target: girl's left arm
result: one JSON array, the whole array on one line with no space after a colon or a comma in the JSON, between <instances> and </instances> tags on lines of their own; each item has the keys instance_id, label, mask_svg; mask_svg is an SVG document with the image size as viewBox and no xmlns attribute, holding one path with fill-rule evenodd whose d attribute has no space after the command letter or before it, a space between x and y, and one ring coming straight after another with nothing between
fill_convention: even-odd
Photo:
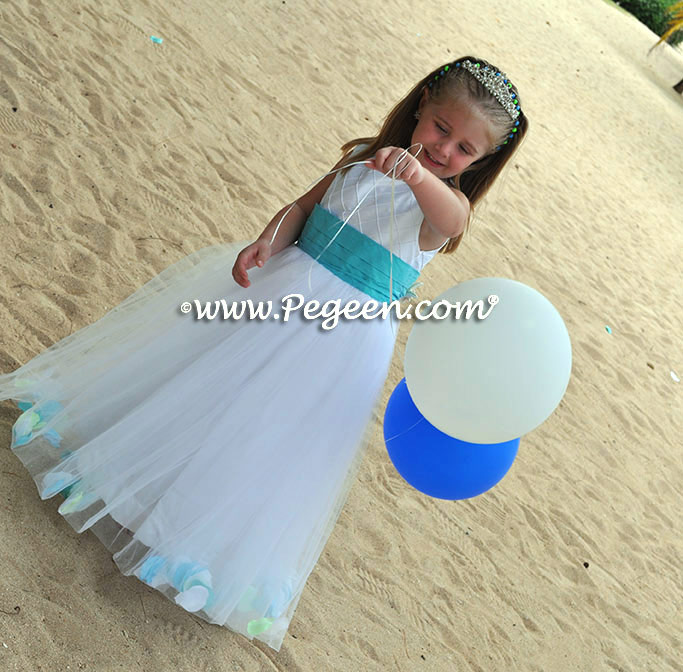
<instances>
[{"instance_id":1,"label":"girl's left arm","mask_svg":"<svg viewBox=\"0 0 683 672\"><path fill-rule=\"evenodd\" d=\"M423 179L416 184L410 184L412 190L428 224L436 234L446 238L455 238L461 234L464 229L470 210L470 205L468 199L461 191L451 188L438 178L427 170L423 170Z\"/></svg>"}]
</instances>

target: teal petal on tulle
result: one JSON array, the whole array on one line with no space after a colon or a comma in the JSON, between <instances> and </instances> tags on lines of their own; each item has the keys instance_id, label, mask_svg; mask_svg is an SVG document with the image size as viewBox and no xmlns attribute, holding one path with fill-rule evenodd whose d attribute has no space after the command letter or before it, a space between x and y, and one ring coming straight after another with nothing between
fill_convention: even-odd
<instances>
[{"instance_id":1,"label":"teal petal on tulle","mask_svg":"<svg viewBox=\"0 0 683 672\"><path fill-rule=\"evenodd\" d=\"M66 499L69 495L74 486L80 482L80 479L63 489L58 492ZM60 455L60 460L64 461L71 455L74 453L68 449L63 451Z\"/></svg>"},{"instance_id":2,"label":"teal petal on tulle","mask_svg":"<svg viewBox=\"0 0 683 672\"><path fill-rule=\"evenodd\" d=\"M208 569L203 565L203 569L189 576L183 584L183 590L187 590L193 586L200 585L210 588L211 586L211 575Z\"/></svg>"},{"instance_id":3,"label":"teal petal on tulle","mask_svg":"<svg viewBox=\"0 0 683 672\"><path fill-rule=\"evenodd\" d=\"M27 436L31 434L34 426L40 422L40 417L35 411L28 410L21 415L14 424L14 428L18 436Z\"/></svg>"},{"instance_id":4,"label":"teal petal on tulle","mask_svg":"<svg viewBox=\"0 0 683 672\"><path fill-rule=\"evenodd\" d=\"M93 503L99 499L94 493L87 493L77 489L75 492L71 491L67 499L62 503L58 509L59 514L66 514L81 511L87 508Z\"/></svg>"},{"instance_id":5,"label":"teal petal on tulle","mask_svg":"<svg viewBox=\"0 0 683 672\"><path fill-rule=\"evenodd\" d=\"M179 591L179 595L175 598L176 603L189 611L196 611L202 608L209 608L215 600L215 595L212 589L211 575L206 565L200 563L188 561L180 561L171 572L171 582L174 588Z\"/></svg>"},{"instance_id":6,"label":"teal petal on tulle","mask_svg":"<svg viewBox=\"0 0 683 672\"><path fill-rule=\"evenodd\" d=\"M30 410L27 410L19 417L12 427L13 441L15 445L23 445L29 442L33 437L33 429L40 419L37 413Z\"/></svg>"},{"instance_id":7,"label":"teal petal on tulle","mask_svg":"<svg viewBox=\"0 0 683 672\"><path fill-rule=\"evenodd\" d=\"M66 485L74 476L66 472L55 472L46 474L43 480L44 488L40 497L47 498L52 496L63 490Z\"/></svg>"},{"instance_id":8,"label":"teal petal on tulle","mask_svg":"<svg viewBox=\"0 0 683 672\"><path fill-rule=\"evenodd\" d=\"M44 437L55 447L59 447L61 442L61 436L53 429L49 429L44 433Z\"/></svg>"},{"instance_id":9,"label":"teal petal on tulle","mask_svg":"<svg viewBox=\"0 0 683 672\"><path fill-rule=\"evenodd\" d=\"M151 585L152 581L156 577L166 564L166 559L161 556L150 556L145 560L140 569L140 579L144 582Z\"/></svg>"},{"instance_id":10,"label":"teal petal on tulle","mask_svg":"<svg viewBox=\"0 0 683 672\"><path fill-rule=\"evenodd\" d=\"M14 444L15 446L19 446L27 444L31 439L32 438L30 434L28 436L24 436L17 438L14 439Z\"/></svg>"},{"instance_id":11,"label":"teal petal on tulle","mask_svg":"<svg viewBox=\"0 0 683 672\"><path fill-rule=\"evenodd\" d=\"M25 411L29 409L33 406L33 402L15 402L17 406L20 410Z\"/></svg>"},{"instance_id":12,"label":"teal petal on tulle","mask_svg":"<svg viewBox=\"0 0 683 672\"><path fill-rule=\"evenodd\" d=\"M68 488L69 491L74 485L66 486L66 479L58 479L49 489L45 490L42 494L46 497L50 497L57 493L63 494L65 498L69 495L64 494Z\"/></svg>"},{"instance_id":13,"label":"teal petal on tulle","mask_svg":"<svg viewBox=\"0 0 683 672\"><path fill-rule=\"evenodd\" d=\"M176 566L171 578L172 585L176 590L181 591L183 590L183 585L186 579L190 576L193 571L195 572L200 571L200 567L197 563L187 562L182 562Z\"/></svg>"},{"instance_id":14,"label":"teal petal on tulle","mask_svg":"<svg viewBox=\"0 0 683 672\"><path fill-rule=\"evenodd\" d=\"M207 570L206 566L196 562L186 561L177 565L172 576L172 584L178 591L182 591L198 583L198 581L192 581L193 577Z\"/></svg>"},{"instance_id":15,"label":"teal petal on tulle","mask_svg":"<svg viewBox=\"0 0 683 672\"><path fill-rule=\"evenodd\" d=\"M80 480L73 483L62 490L59 491L59 494L63 496L65 500L69 497L72 491L80 482Z\"/></svg>"},{"instance_id":16,"label":"teal petal on tulle","mask_svg":"<svg viewBox=\"0 0 683 672\"><path fill-rule=\"evenodd\" d=\"M58 402L54 400L50 400L42 404L41 404L37 411L43 421L48 421L56 415L63 410L63 406Z\"/></svg>"},{"instance_id":17,"label":"teal petal on tulle","mask_svg":"<svg viewBox=\"0 0 683 672\"><path fill-rule=\"evenodd\" d=\"M63 406L58 402L53 400L49 400L42 405L38 410L32 410L35 405L28 402L18 402L17 406L24 411L14 424L12 429L14 445L19 446L24 445L33 439L34 431L37 431L45 427L46 423L62 410ZM51 429L46 432L46 438L54 447L59 447L61 440L61 436L55 430Z\"/></svg>"}]
</instances>

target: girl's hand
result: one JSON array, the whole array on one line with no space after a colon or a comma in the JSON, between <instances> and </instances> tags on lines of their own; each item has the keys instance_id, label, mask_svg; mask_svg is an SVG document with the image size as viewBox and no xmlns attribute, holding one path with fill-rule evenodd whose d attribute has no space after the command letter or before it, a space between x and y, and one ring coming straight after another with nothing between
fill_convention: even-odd
<instances>
[{"instance_id":1,"label":"girl's hand","mask_svg":"<svg viewBox=\"0 0 683 672\"><path fill-rule=\"evenodd\" d=\"M246 288L251 284L248 278L247 270L256 266L262 267L271 255L271 244L264 240L258 239L239 252L232 270L232 276L239 285Z\"/></svg>"},{"instance_id":2,"label":"girl's hand","mask_svg":"<svg viewBox=\"0 0 683 672\"><path fill-rule=\"evenodd\" d=\"M407 183L409 186L414 186L423 181L425 170L417 158L404 149L390 146L378 150L374 158L365 162L368 166L384 174L393 169L396 163L396 177ZM391 177L392 173L388 173L387 177Z\"/></svg>"}]
</instances>

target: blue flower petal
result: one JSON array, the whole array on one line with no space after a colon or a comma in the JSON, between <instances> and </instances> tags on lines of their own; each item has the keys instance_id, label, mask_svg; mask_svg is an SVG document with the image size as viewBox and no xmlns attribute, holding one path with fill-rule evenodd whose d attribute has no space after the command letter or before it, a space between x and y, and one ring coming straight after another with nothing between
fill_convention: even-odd
<instances>
[{"instance_id":1,"label":"blue flower petal","mask_svg":"<svg viewBox=\"0 0 683 672\"><path fill-rule=\"evenodd\" d=\"M32 438L30 434L29 435L16 438L15 437L14 444L15 446L19 446L24 445L29 442Z\"/></svg>"},{"instance_id":2,"label":"blue flower petal","mask_svg":"<svg viewBox=\"0 0 683 672\"><path fill-rule=\"evenodd\" d=\"M63 406L58 402L54 400L49 400L41 405L37 411L43 421L47 421L56 415L63 410Z\"/></svg>"},{"instance_id":3,"label":"blue flower petal","mask_svg":"<svg viewBox=\"0 0 683 672\"><path fill-rule=\"evenodd\" d=\"M54 429L50 429L45 432L44 437L50 442L52 446L58 448L61 442L61 437Z\"/></svg>"},{"instance_id":4,"label":"blue flower petal","mask_svg":"<svg viewBox=\"0 0 683 672\"><path fill-rule=\"evenodd\" d=\"M154 578L164 566L166 563L166 559L161 556L149 556L140 568L140 577L143 582L150 584Z\"/></svg>"},{"instance_id":5,"label":"blue flower petal","mask_svg":"<svg viewBox=\"0 0 683 672\"><path fill-rule=\"evenodd\" d=\"M195 562L181 562L175 569L172 578L172 584L178 591L182 591L190 587L188 583L192 576L202 571L206 570L206 566L200 564Z\"/></svg>"}]
</instances>

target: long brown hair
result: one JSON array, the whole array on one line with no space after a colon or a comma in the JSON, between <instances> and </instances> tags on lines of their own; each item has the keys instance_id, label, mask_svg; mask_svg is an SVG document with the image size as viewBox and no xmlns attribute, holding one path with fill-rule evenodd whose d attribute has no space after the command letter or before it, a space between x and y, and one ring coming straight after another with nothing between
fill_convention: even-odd
<instances>
[{"instance_id":1,"label":"long brown hair","mask_svg":"<svg viewBox=\"0 0 683 672\"><path fill-rule=\"evenodd\" d=\"M447 181L449 185L463 192L470 202L470 213L463 231L458 237L450 239L439 251L443 253L451 253L456 250L469 226L474 207L483 198L518 147L528 128L528 119L521 108L516 124L495 97L469 71L455 64L467 60L479 65L483 69L486 65L498 72L496 66L484 60L469 56L464 56L450 63L442 65L417 83L403 99L397 103L386 118L378 134L372 137L357 138L342 145L343 158L342 165L371 158L381 147L392 146L406 148L410 146L413 132L417 123L415 116L424 91L428 92L429 101L437 104L445 100L464 102L477 107L480 112L489 122L494 143L488 153L473 163L460 174ZM351 157L350 153L357 145L369 145ZM511 90L522 107L516 87L512 86Z\"/></svg>"}]
</instances>

